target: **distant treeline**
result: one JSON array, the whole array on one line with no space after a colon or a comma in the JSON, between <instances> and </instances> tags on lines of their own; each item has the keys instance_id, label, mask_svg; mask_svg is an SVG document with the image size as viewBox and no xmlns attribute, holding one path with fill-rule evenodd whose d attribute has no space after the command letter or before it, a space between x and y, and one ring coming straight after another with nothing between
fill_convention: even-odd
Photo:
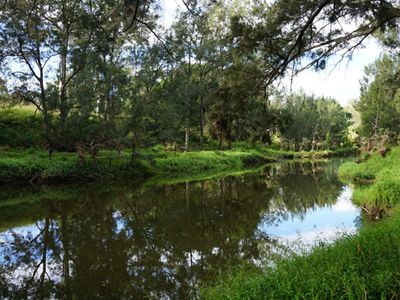
<instances>
[{"instance_id":1,"label":"distant treeline","mask_svg":"<svg viewBox=\"0 0 400 300\"><path fill-rule=\"evenodd\" d=\"M262 104L258 103L259 107L252 111L248 110L231 121L234 126L229 127L229 131L218 135L212 130L212 119L206 118L204 136L201 140L201 133L198 127L190 128L191 146L197 150L201 147L210 149L225 148L231 147L232 143L245 142L251 147L260 144L270 145L273 143L287 150L301 151L335 149L349 144L348 131L351 115L345 112L335 100L297 94L277 100L268 112ZM86 142L88 146L93 142L98 149L110 148L124 149L132 147L132 137L122 129L130 126L121 120L117 123L121 129L116 131L104 132L104 125L99 117L94 114L84 122L81 122L71 116L66 121L67 125L60 136L54 135L52 139L54 150L67 151L76 151L81 144ZM28 107L0 108L0 146L6 146L24 148L34 147L39 148L46 147L46 139L43 133L43 118ZM188 133L184 124L176 125L158 122L164 118L168 118L168 112L158 111L153 116L153 126L144 126L141 131L141 139L135 147L148 147L163 143L167 150L174 151L186 149L185 144ZM259 116L259 120L254 117L263 112L273 118L273 124ZM59 125L59 121L55 118L51 124L56 129Z\"/></svg>"}]
</instances>

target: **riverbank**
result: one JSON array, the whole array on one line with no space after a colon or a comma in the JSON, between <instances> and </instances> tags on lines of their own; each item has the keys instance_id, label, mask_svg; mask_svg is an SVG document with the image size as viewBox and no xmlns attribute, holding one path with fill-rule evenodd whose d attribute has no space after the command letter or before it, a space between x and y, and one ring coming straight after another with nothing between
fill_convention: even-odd
<instances>
[{"instance_id":1,"label":"riverbank","mask_svg":"<svg viewBox=\"0 0 400 300\"><path fill-rule=\"evenodd\" d=\"M400 295L400 275L397 267L400 263L400 148L394 148L386 157L376 154L366 158L364 162L346 162L339 168L339 176L345 181L353 183L354 195L353 201L368 213L384 210L390 216L384 220L374 224L367 224L354 236L345 236L340 238L332 244L319 244L310 252L294 253L284 258L276 259L274 267L266 267L262 269L248 268L242 266L219 282L216 286L204 289L203 294L205 299L330 299L397 299Z\"/></svg>"},{"instance_id":2,"label":"riverbank","mask_svg":"<svg viewBox=\"0 0 400 300\"><path fill-rule=\"evenodd\" d=\"M292 254L289 258L277 260L275 267L267 267L262 270L243 267L227 276L214 287L203 290L203 299L340 299L395 299L399 298L400 282L400 276L398 269L400 262L400 206L392 212L391 217L377 224L363 227L356 236L346 236L328 245L321 244L315 247L311 253Z\"/></svg>"},{"instance_id":3,"label":"riverbank","mask_svg":"<svg viewBox=\"0 0 400 300\"><path fill-rule=\"evenodd\" d=\"M400 202L400 148L396 147L391 150L385 157L379 154L374 154L365 158L366 159L363 163L352 162L348 162L342 165L339 170L339 175L341 179L354 185L353 200L357 205L362 206L366 213L372 216L386 212L392 208Z\"/></svg>"},{"instance_id":4,"label":"riverbank","mask_svg":"<svg viewBox=\"0 0 400 300\"><path fill-rule=\"evenodd\" d=\"M30 149L26 150L17 150L6 148L0 149L0 183L34 182L36 183L70 181L91 181L99 179L109 179L122 178L139 179L153 177L170 179L185 176L199 175L205 173L213 173L229 171L238 171L285 159L317 159L349 154L353 149L339 149L335 151L289 152L266 148L254 149L238 149L223 151L218 151L164 152L161 147L153 147L140 152L134 160L131 159L131 153L127 151L118 152L112 151L100 151L95 162L88 155L83 162L78 162L76 153L54 153L50 161L46 151Z\"/></svg>"}]
</instances>

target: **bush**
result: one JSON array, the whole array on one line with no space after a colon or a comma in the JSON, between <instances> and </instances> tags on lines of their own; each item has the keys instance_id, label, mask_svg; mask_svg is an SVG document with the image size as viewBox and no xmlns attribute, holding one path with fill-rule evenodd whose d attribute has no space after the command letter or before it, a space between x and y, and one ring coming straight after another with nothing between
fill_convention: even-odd
<instances>
[{"instance_id":1,"label":"bush","mask_svg":"<svg viewBox=\"0 0 400 300\"><path fill-rule=\"evenodd\" d=\"M21 147L26 148L43 144L42 131L42 120L38 113L36 116L33 111L27 108L9 108L5 109L0 109L0 146Z\"/></svg>"},{"instance_id":2,"label":"bush","mask_svg":"<svg viewBox=\"0 0 400 300\"><path fill-rule=\"evenodd\" d=\"M400 148L394 148L386 157L376 154L371 155L368 160L361 163L352 162L343 164L339 170L339 176L342 180L356 183L353 197L354 202L360 205L364 205L375 206L382 209L392 207L400 201Z\"/></svg>"}]
</instances>

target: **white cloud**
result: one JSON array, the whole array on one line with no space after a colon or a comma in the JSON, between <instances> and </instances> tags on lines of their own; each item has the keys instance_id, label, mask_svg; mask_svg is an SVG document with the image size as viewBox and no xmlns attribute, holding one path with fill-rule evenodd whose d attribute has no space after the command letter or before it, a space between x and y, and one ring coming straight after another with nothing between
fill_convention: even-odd
<instances>
[{"instance_id":1,"label":"white cloud","mask_svg":"<svg viewBox=\"0 0 400 300\"><path fill-rule=\"evenodd\" d=\"M326 70L318 72L311 70L307 70L301 73L293 79L292 91L298 91L302 89L307 93L312 93L318 96L323 96L332 97L338 100L343 106L351 102L351 100L358 98L360 91L360 85L359 83L363 76L365 67L374 61L379 56L380 52L379 46L376 41L371 39L365 44L365 48L363 48L356 50L351 61L345 60L335 67L337 60L332 59L327 66ZM289 81L286 79L284 83L288 89Z\"/></svg>"}]
</instances>

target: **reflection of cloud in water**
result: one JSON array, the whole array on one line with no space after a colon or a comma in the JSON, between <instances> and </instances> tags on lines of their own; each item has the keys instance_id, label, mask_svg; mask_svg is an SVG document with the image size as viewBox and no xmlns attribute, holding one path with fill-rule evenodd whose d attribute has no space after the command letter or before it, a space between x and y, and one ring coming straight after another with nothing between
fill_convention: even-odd
<instances>
[{"instance_id":1,"label":"reflection of cloud in water","mask_svg":"<svg viewBox=\"0 0 400 300\"><path fill-rule=\"evenodd\" d=\"M16 296L22 287L31 286L28 297L38 298L40 291L42 268L34 275L35 269L45 254L47 275L43 277L50 298L62 297L65 289L63 268L69 266L69 280L75 296L85 292L86 298L95 298L100 294L107 298L123 298L129 295L136 299L151 298L160 299L195 298L197 285L211 282L230 265L245 260L256 264L272 263L275 255L297 250L296 245L305 242L306 250L314 240L337 237L337 231L355 232L360 213L351 203L351 191L337 180L334 166L316 163L292 164L288 163L266 169L264 173L235 177L228 177L204 182L180 184L139 189L135 187L114 185L103 190L84 189L76 201L65 202L61 201L43 202L43 209L38 216L29 214L23 218L41 220L30 225L13 228L15 235L8 231L0 234L0 264L2 279L11 286L11 294ZM44 228L48 230L48 238L45 234ZM287 247L294 243L294 248Z\"/></svg>"},{"instance_id":2,"label":"reflection of cloud in water","mask_svg":"<svg viewBox=\"0 0 400 300\"><path fill-rule=\"evenodd\" d=\"M277 224L271 224L264 222L259 225L259 230L277 238L282 241L297 241L305 244L309 244L321 239L326 240L332 240L344 233L356 233L355 220L359 217L360 211L352 202L352 193L349 187L345 186L337 199L336 203L332 205L328 205L320 206L309 209L302 215L295 215L291 218L283 220Z\"/></svg>"},{"instance_id":3,"label":"reflection of cloud in water","mask_svg":"<svg viewBox=\"0 0 400 300\"><path fill-rule=\"evenodd\" d=\"M23 282L23 278L32 278L30 279L40 280L41 272L36 272L34 277L31 276L34 274L35 266L31 266L22 264L15 269L13 273L5 276L9 284L13 284L22 287L21 284ZM46 261L46 278L51 278L52 283L59 283L63 281L63 277L60 271L61 267L59 263L53 260ZM40 260L36 260L36 264L40 264ZM71 271L70 274L71 276Z\"/></svg>"},{"instance_id":4,"label":"reflection of cloud in water","mask_svg":"<svg viewBox=\"0 0 400 300\"><path fill-rule=\"evenodd\" d=\"M321 240L324 241L332 241L338 237L348 234L352 234L356 233L356 228L350 228L346 227L338 228L327 227L325 228L320 228L313 230L305 231L300 233L283 236L278 238L282 241L293 242L298 241L304 244L312 244Z\"/></svg>"},{"instance_id":5,"label":"reflection of cloud in water","mask_svg":"<svg viewBox=\"0 0 400 300\"><path fill-rule=\"evenodd\" d=\"M359 212L359 209L353 204L351 200L352 198L352 192L349 186L346 186L338 198L337 202L332 206L332 210L336 211L337 212Z\"/></svg>"}]
</instances>

